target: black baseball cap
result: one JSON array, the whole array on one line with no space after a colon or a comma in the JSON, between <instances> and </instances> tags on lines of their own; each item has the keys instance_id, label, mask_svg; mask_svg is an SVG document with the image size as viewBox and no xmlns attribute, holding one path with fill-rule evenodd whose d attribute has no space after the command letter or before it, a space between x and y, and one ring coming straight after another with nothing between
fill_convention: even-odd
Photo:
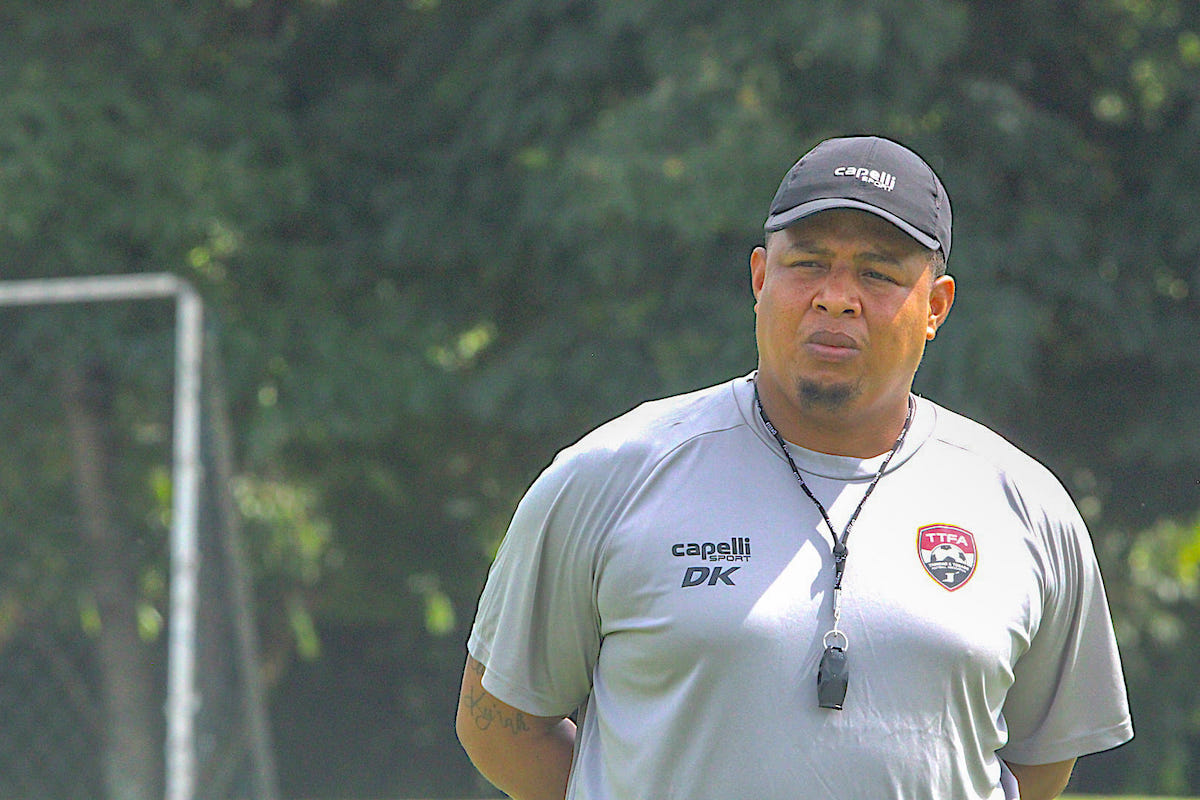
<instances>
[{"instance_id":1,"label":"black baseball cap","mask_svg":"<svg viewBox=\"0 0 1200 800\"><path fill-rule=\"evenodd\" d=\"M873 135L826 139L804 155L785 176L771 204L765 227L766 232L781 230L814 213L832 208L855 208L875 214L893 223L927 248L941 251L948 261L951 242L951 210L948 196L940 180L929 165L915 153L893 141Z\"/></svg>"}]
</instances>

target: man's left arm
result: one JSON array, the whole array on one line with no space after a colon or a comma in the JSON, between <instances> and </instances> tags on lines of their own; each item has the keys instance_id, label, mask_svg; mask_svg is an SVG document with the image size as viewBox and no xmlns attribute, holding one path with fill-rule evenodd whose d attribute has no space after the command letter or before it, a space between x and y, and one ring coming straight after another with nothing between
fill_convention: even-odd
<instances>
[{"instance_id":1,"label":"man's left arm","mask_svg":"<svg viewBox=\"0 0 1200 800\"><path fill-rule=\"evenodd\" d=\"M1054 800L1065 790L1069 781L1076 759L1073 758L1065 761L1036 765L1023 765L1010 762L1005 762L1017 780L1021 800Z\"/></svg>"},{"instance_id":2,"label":"man's left arm","mask_svg":"<svg viewBox=\"0 0 1200 800\"><path fill-rule=\"evenodd\" d=\"M1103 584L1092 541L1081 516L1060 484L1050 496L1036 526L1043 546L1039 578L1045 588L1043 613L1029 646L1013 665L1013 681L1002 708L1010 739L996 754L1006 762L1018 783L1022 800L1057 797L1067 787L1076 757L1113 748L1134 737L1120 658Z\"/></svg>"}]
</instances>

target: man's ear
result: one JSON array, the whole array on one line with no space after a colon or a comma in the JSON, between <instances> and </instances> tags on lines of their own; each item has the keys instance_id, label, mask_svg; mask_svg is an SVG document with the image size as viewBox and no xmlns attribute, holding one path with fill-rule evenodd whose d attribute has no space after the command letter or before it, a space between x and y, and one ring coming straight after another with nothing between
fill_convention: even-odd
<instances>
[{"instance_id":1,"label":"man's ear","mask_svg":"<svg viewBox=\"0 0 1200 800\"><path fill-rule=\"evenodd\" d=\"M955 298L956 286L954 278L949 275L943 275L936 278L933 283L930 294L929 313L926 335L926 340L933 340L940 326L944 323L950 312Z\"/></svg>"},{"instance_id":2,"label":"man's ear","mask_svg":"<svg viewBox=\"0 0 1200 800\"><path fill-rule=\"evenodd\" d=\"M757 305L757 301L760 295L765 281L766 265L766 249L762 246L758 246L753 249L749 259L752 289Z\"/></svg>"}]
</instances>

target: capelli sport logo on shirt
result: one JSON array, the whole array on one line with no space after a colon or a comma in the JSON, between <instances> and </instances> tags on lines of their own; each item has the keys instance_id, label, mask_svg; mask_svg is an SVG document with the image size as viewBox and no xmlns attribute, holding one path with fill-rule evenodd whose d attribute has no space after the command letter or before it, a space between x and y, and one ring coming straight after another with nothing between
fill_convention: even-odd
<instances>
[{"instance_id":1,"label":"capelli sport logo on shirt","mask_svg":"<svg viewBox=\"0 0 1200 800\"><path fill-rule=\"evenodd\" d=\"M960 527L944 524L925 525L918 530L917 547L921 562L927 573L948 591L955 591L967 583L974 573L977 561L977 552L975 539L972 533Z\"/></svg>"},{"instance_id":2,"label":"capelli sport logo on shirt","mask_svg":"<svg viewBox=\"0 0 1200 800\"><path fill-rule=\"evenodd\" d=\"M671 555L677 558L699 558L703 561L712 562L748 562L751 557L751 541L749 537L733 537L727 541L717 542L688 542L676 543L671 546ZM732 576L741 566L724 567L718 564L711 566L690 566L686 568L680 588L701 586L736 585Z\"/></svg>"}]
</instances>

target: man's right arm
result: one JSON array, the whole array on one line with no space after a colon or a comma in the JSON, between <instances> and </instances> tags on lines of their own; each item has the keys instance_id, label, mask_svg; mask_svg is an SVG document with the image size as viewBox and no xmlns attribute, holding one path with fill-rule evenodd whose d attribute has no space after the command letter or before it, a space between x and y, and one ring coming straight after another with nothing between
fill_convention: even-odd
<instances>
[{"instance_id":1,"label":"man's right arm","mask_svg":"<svg viewBox=\"0 0 1200 800\"><path fill-rule=\"evenodd\" d=\"M564 800L572 761L576 725L568 718L531 716L497 699L483 688L484 665L469 656L464 671L456 721L457 736L476 768L492 783L516 800Z\"/></svg>"}]
</instances>

